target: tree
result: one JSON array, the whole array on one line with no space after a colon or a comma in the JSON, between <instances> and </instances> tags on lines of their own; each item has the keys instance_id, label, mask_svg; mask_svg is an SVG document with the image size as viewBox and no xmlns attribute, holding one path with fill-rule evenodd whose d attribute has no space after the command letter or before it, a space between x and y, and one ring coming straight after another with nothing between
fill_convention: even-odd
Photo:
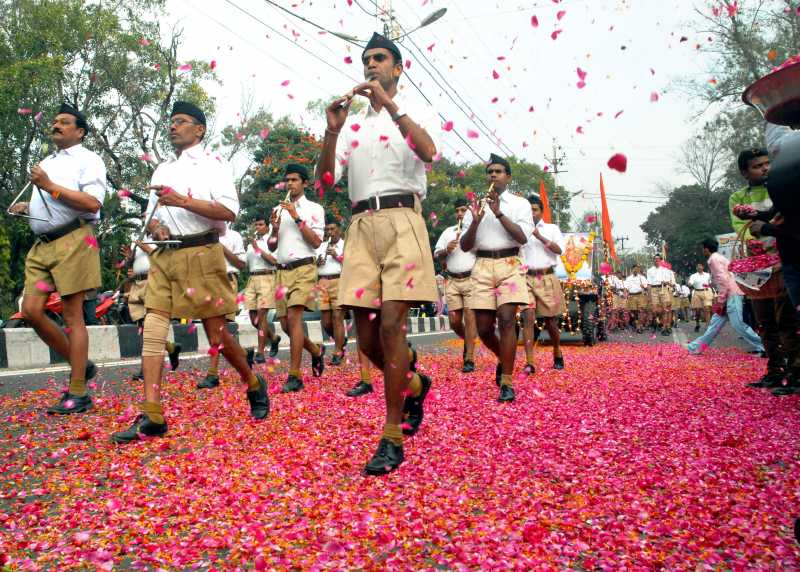
<instances>
[{"instance_id":1,"label":"tree","mask_svg":"<svg viewBox=\"0 0 800 572\"><path fill-rule=\"evenodd\" d=\"M213 62L179 62L176 55L182 33L178 30L162 30L157 22L164 9L164 0L136 0L108 5L80 0L58 0L47 2L20 0L0 3L0 131L0 205L4 210L24 183L31 166L42 158L39 150L47 139L48 126L54 111L65 99L86 113L91 128L85 144L102 155L108 170L109 196L101 211L102 219L97 231L100 240L104 286L115 286L118 272L114 270L120 248L127 240L132 225L126 222L136 215L136 207L115 193L126 188L142 194L156 164L167 158L171 149L166 135L172 102L179 98L194 101L213 114L213 102L200 85L202 81L214 80ZM0 242L9 241L11 254L9 267L0 267L0 312L8 312L13 299L22 289L24 257L33 240L24 221L16 220L0 229Z\"/></svg>"},{"instance_id":2,"label":"tree","mask_svg":"<svg viewBox=\"0 0 800 572\"><path fill-rule=\"evenodd\" d=\"M668 201L655 209L641 226L647 237L648 244L654 248L656 252L660 252L662 244L666 241L668 253L668 259L676 273L691 273L694 266L702 257L700 244L705 237L731 232L727 206L729 191L710 192L698 185L676 187L670 194Z\"/></svg>"}]
</instances>

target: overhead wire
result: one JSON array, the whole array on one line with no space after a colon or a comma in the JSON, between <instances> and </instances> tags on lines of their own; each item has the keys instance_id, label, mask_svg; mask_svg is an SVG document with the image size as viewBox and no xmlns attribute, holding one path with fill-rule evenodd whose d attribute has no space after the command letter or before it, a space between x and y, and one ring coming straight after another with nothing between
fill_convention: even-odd
<instances>
[{"instance_id":1,"label":"overhead wire","mask_svg":"<svg viewBox=\"0 0 800 572\"><path fill-rule=\"evenodd\" d=\"M265 0L263 1L298 19L320 30L331 34L340 39L362 48L365 47L355 40L344 37L307 18L288 9L272 0ZM405 75L408 81L419 93L429 105L433 106L433 103L417 84L406 70ZM479 160L483 161L484 159L455 128L453 131L459 139ZM446 121L444 115L439 112L437 112L442 121ZM333 67L330 63L326 62L327 65ZM227 2L232 3L231 0L226 0ZM298 45L298 46L307 51L306 49ZM358 80L354 80L358 84Z\"/></svg>"}]
</instances>

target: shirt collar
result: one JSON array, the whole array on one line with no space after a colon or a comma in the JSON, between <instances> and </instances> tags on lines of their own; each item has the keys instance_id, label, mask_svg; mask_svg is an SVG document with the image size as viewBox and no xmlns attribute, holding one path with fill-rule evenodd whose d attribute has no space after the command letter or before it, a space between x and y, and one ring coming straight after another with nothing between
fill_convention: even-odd
<instances>
[{"instance_id":1,"label":"shirt collar","mask_svg":"<svg viewBox=\"0 0 800 572\"><path fill-rule=\"evenodd\" d=\"M60 149L56 151L56 155L61 154L72 156L76 153L81 151L83 147L82 142L64 149Z\"/></svg>"},{"instance_id":2,"label":"shirt collar","mask_svg":"<svg viewBox=\"0 0 800 572\"><path fill-rule=\"evenodd\" d=\"M400 90L398 89L395 95L392 99L393 101L398 107L403 108L405 107L405 98ZM380 112L376 112L372 107L370 103L367 103L365 111L365 116L375 116L380 114ZM384 110L382 107L381 112Z\"/></svg>"},{"instance_id":3,"label":"shirt collar","mask_svg":"<svg viewBox=\"0 0 800 572\"><path fill-rule=\"evenodd\" d=\"M180 157L186 157L192 159L199 159L203 155L205 150L203 146L202 142L200 142L182 151Z\"/></svg>"}]
</instances>

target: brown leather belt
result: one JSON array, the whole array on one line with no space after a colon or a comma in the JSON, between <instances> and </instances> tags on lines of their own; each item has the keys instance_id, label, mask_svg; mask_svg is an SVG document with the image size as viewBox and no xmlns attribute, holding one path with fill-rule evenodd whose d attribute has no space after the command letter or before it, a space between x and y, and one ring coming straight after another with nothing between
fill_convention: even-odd
<instances>
[{"instance_id":1,"label":"brown leather belt","mask_svg":"<svg viewBox=\"0 0 800 572\"><path fill-rule=\"evenodd\" d=\"M391 208L414 208L415 202L415 194L395 194L379 197L372 197L358 202L353 205L351 210L353 215L369 210L379 210Z\"/></svg>"},{"instance_id":2,"label":"brown leather belt","mask_svg":"<svg viewBox=\"0 0 800 572\"><path fill-rule=\"evenodd\" d=\"M231 280L238 280L238 272L228 272L227 275L230 281Z\"/></svg>"},{"instance_id":3,"label":"brown leather belt","mask_svg":"<svg viewBox=\"0 0 800 572\"><path fill-rule=\"evenodd\" d=\"M81 227L86 222L81 219L74 219L71 223L49 232L40 234L36 236L36 239L46 243L52 242L67 235L68 234Z\"/></svg>"},{"instance_id":4,"label":"brown leather belt","mask_svg":"<svg viewBox=\"0 0 800 572\"><path fill-rule=\"evenodd\" d=\"M278 270L291 270L305 265L315 263L315 257L308 257L306 258L299 259L286 264L277 264Z\"/></svg>"},{"instance_id":5,"label":"brown leather belt","mask_svg":"<svg viewBox=\"0 0 800 572\"><path fill-rule=\"evenodd\" d=\"M532 276L540 276L552 274L555 272L553 267L543 269L530 269L526 272Z\"/></svg>"},{"instance_id":6,"label":"brown leather belt","mask_svg":"<svg viewBox=\"0 0 800 572\"><path fill-rule=\"evenodd\" d=\"M471 276L471 271L468 271L459 273L449 272L448 270L447 274L448 278L457 279L462 279L467 278Z\"/></svg>"},{"instance_id":7,"label":"brown leather belt","mask_svg":"<svg viewBox=\"0 0 800 572\"><path fill-rule=\"evenodd\" d=\"M249 272L251 276L270 275L274 274L276 270L269 270L266 269L262 270L258 270Z\"/></svg>"},{"instance_id":8,"label":"brown leather belt","mask_svg":"<svg viewBox=\"0 0 800 572\"><path fill-rule=\"evenodd\" d=\"M321 280L325 279L326 280L330 280L339 279L341 275L342 274L335 274L331 275L320 275L319 278Z\"/></svg>"},{"instance_id":9,"label":"brown leather belt","mask_svg":"<svg viewBox=\"0 0 800 572\"><path fill-rule=\"evenodd\" d=\"M148 275L146 272L145 274L141 274L133 275L132 280L137 281L146 280L148 279Z\"/></svg>"},{"instance_id":10,"label":"brown leather belt","mask_svg":"<svg viewBox=\"0 0 800 572\"><path fill-rule=\"evenodd\" d=\"M179 249L203 246L218 243L219 241L219 235L217 231L210 231L205 233L193 235L179 236L171 237L171 240L176 240L181 241L177 244L169 244L163 245L164 248L171 249Z\"/></svg>"},{"instance_id":11,"label":"brown leather belt","mask_svg":"<svg viewBox=\"0 0 800 572\"><path fill-rule=\"evenodd\" d=\"M519 247L513 247L505 249L497 250L476 250L476 256L480 258L484 258L497 259L515 256L519 254Z\"/></svg>"}]
</instances>

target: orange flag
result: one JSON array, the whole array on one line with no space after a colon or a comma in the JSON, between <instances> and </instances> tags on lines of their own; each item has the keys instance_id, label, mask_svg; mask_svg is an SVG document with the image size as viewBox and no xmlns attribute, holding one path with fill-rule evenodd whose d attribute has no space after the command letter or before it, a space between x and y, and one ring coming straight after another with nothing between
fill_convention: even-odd
<instances>
[{"instance_id":1,"label":"orange flag","mask_svg":"<svg viewBox=\"0 0 800 572\"><path fill-rule=\"evenodd\" d=\"M613 259L617 260L617 256L612 235L612 228L606 200L604 184L602 173L600 175L600 189L602 213L602 230L603 238L608 248L609 253Z\"/></svg>"},{"instance_id":2,"label":"orange flag","mask_svg":"<svg viewBox=\"0 0 800 572\"><path fill-rule=\"evenodd\" d=\"M543 205L543 221L548 224L552 223L552 213L549 204L548 198L546 193L544 181L540 179L540 190L539 188L540 195Z\"/></svg>"}]
</instances>

